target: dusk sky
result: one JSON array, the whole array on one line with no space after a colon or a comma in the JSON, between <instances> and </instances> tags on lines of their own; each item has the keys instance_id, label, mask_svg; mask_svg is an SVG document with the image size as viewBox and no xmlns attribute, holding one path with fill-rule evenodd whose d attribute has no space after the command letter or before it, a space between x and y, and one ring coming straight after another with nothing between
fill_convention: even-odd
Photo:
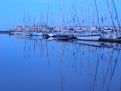
<instances>
[{"instance_id":1,"label":"dusk sky","mask_svg":"<svg viewBox=\"0 0 121 91\"><path fill-rule=\"evenodd\" d=\"M51 25L52 25L52 22L54 22L53 25L58 25L60 24L61 16L63 15L66 22L68 22L72 25L70 22L72 21L72 17L74 17L75 13L73 7L74 6L76 10L76 14L79 18L81 25L84 18L84 21L85 19L84 25L88 25L90 20L92 22L95 24L96 24L97 20L96 22L97 17L96 16L96 12L95 7L94 0L2 0L0 4L0 29L7 29L12 28L17 25L23 25L23 18L25 18L26 24L33 24L33 20L35 16L36 22L40 22L41 18L42 18L41 15L43 15L43 21L46 21L47 19L47 10L48 12L48 24ZM110 16L108 12L108 9L106 4L106 0L97 0L98 8L100 17L104 17L104 16L109 18L104 24L106 25L108 21L110 21ZM121 0L114 0L116 4L116 6L118 13L120 21L121 19L121 14L120 9L121 11L120 3L121 5ZM113 15L115 16L112 7L111 7ZM89 6L90 2L93 5ZM91 16L92 18L90 19L89 17ZM61 7L61 11L60 9Z\"/></svg>"},{"instance_id":2,"label":"dusk sky","mask_svg":"<svg viewBox=\"0 0 121 91\"><path fill-rule=\"evenodd\" d=\"M0 91L121 91L121 28L121 0L1 0L0 5Z\"/></svg>"}]
</instances>

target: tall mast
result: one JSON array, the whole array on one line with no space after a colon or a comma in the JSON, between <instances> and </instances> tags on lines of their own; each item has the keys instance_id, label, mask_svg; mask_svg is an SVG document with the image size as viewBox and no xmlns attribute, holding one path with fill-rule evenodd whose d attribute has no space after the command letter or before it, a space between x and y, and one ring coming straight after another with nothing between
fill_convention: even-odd
<instances>
[{"instance_id":1,"label":"tall mast","mask_svg":"<svg viewBox=\"0 0 121 91\"><path fill-rule=\"evenodd\" d=\"M33 21L34 23L34 33L36 31L36 27L35 16L34 17Z\"/></svg>"},{"instance_id":2,"label":"tall mast","mask_svg":"<svg viewBox=\"0 0 121 91\"><path fill-rule=\"evenodd\" d=\"M61 31L63 28L63 21L62 14L62 10L60 6L60 13L61 17L60 15L61 27Z\"/></svg>"},{"instance_id":3,"label":"tall mast","mask_svg":"<svg viewBox=\"0 0 121 91\"><path fill-rule=\"evenodd\" d=\"M100 24L99 13L98 11L97 0L95 0L96 11L98 24L100 30L100 27L101 29Z\"/></svg>"},{"instance_id":4,"label":"tall mast","mask_svg":"<svg viewBox=\"0 0 121 91\"><path fill-rule=\"evenodd\" d=\"M109 3L110 3L110 0L106 0L108 8L109 13L111 18L114 29L116 30L115 24L113 19L113 15L112 15ZM113 31L114 31L114 30L113 29Z\"/></svg>"},{"instance_id":5,"label":"tall mast","mask_svg":"<svg viewBox=\"0 0 121 91\"><path fill-rule=\"evenodd\" d=\"M62 12L62 21L63 27L66 27L66 23Z\"/></svg>"},{"instance_id":6,"label":"tall mast","mask_svg":"<svg viewBox=\"0 0 121 91\"><path fill-rule=\"evenodd\" d=\"M91 4L92 6L91 0L88 0L89 4L89 8L88 6L89 10L89 27L91 28L89 28L91 31L92 22L91 24L92 19L90 18L92 18L91 13L91 7L92 9Z\"/></svg>"},{"instance_id":7,"label":"tall mast","mask_svg":"<svg viewBox=\"0 0 121 91\"><path fill-rule=\"evenodd\" d=\"M75 13L75 16L77 20L77 22L79 25L80 27L80 22L78 17L77 14L76 9L73 3L73 9Z\"/></svg>"},{"instance_id":8,"label":"tall mast","mask_svg":"<svg viewBox=\"0 0 121 91\"><path fill-rule=\"evenodd\" d=\"M62 11L62 0L60 0L60 6L59 10L60 14L59 12L60 18L60 22L61 26L60 24L61 28L60 26L61 30L60 28L61 32L63 28L63 24Z\"/></svg>"},{"instance_id":9,"label":"tall mast","mask_svg":"<svg viewBox=\"0 0 121 91\"><path fill-rule=\"evenodd\" d=\"M23 22L24 26L26 26L26 16L25 11L24 9L24 13Z\"/></svg>"},{"instance_id":10,"label":"tall mast","mask_svg":"<svg viewBox=\"0 0 121 91\"><path fill-rule=\"evenodd\" d=\"M41 14L41 20L42 26L46 26L46 22L42 13Z\"/></svg>"},{"instance_id":11,"label":"tall mast","mask_svg":"<svg viewBox=\"0 0 121 91\"><path fill-rule=\"evenodd\" d=\"M46 27L48 27L48 23L49 15L49 8L50 8L48 4L47 12L47 16Z\"/></svg>"},{"instance_id":12,"label":"tall mast","mask_svg":"<svg viewBox=\"0 0 121 91\"><path fill-rule=\"evenodd\" d=\"M112 0L112 2L114 9L116 15L116 19L120 30L120 25L121 27L120 23L117 11L116 6L114 0Z\"/></svg>"}]
</instances>

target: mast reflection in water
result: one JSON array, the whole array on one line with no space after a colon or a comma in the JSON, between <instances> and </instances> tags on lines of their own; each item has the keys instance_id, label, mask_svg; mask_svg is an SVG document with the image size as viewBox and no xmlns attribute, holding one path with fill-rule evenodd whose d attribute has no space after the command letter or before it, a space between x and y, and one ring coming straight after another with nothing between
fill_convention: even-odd
<instances>
[{"instance_id":1,"label":"mast reflection in water","mask_svg":"<svg viewBox=\"0 0 121 91\"><path fill-rule=\"evenodd\" d=\"M100 43L104 46L94 46L84 45L80 43L70 42L54 41L45 40L41 39L21 38L19 38L12 36L1 35L0 38L0 87L0 91L121 91L121 59L120 44L114 44L116 46L113 46L113 44L109 44L112 46L107 46L108 44L102 43Z\"/></svg>"}]
</instances>

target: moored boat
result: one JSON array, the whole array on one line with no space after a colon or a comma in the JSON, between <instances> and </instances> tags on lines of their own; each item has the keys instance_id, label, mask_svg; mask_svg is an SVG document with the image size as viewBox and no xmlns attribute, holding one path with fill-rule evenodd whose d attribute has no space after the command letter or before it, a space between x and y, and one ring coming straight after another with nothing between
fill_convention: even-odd
<instances>
[{"instance_id":1,"label":"moored boat","mask_svg":"<svg viewBox=\"0 0 121 91\"><path fill-rule=\"evenodd\" d=\"M78 36L75 38L79 40L90 41L97 41L102 37L99 35L87 35L83 36Z\"/></svg>"}]
</instances>

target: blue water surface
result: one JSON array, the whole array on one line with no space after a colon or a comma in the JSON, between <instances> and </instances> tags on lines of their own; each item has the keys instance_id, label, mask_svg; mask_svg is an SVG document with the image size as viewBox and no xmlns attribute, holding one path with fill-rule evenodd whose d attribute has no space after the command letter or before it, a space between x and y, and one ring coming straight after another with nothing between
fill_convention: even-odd
<instances>
[{"instance_id":1,"label":"blue water surface","mask_svg":"<svg viewBox=\"0 0 121 91\"><path fill-rule=\"evenodd\" d=\"M73 42L67 42L52 40L52 41L44 39L37 39L37 40L29 38L20 38L20 37L4 35L0 35L0 91L121 91L121 57L120 46L119 49L114 47L98 47L86 45L81 44Z\"/></svg>"}]
</instances>

